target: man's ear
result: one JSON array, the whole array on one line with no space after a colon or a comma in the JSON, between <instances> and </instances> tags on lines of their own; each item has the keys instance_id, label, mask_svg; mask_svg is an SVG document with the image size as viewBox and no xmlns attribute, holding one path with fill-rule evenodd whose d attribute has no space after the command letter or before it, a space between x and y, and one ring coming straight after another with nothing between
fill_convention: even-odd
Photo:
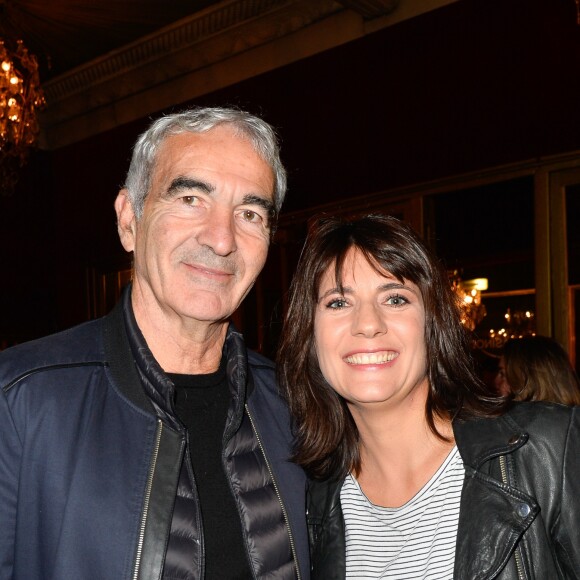
<instances>
[{"instance_id":1,"label":"man's ear","mask_svg":"<svg viewBox=\"0 0 580 580\"><path fill-rule=\"evenodd\" d=\"M136 225L136 219L131 202L128 196L128 190L122 189L119 193L115 201L114 205L117 217L117 226L120 240L124 248L127 252L133 251L135 247Z\"/></svg>"}]
</instances>

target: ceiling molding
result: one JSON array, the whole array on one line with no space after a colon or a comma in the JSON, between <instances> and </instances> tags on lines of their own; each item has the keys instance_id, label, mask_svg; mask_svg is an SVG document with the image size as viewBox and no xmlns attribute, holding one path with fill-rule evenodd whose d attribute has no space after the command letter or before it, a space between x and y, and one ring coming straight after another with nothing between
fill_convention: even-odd
<instances>
[{"instance_id":1,"label":"ceiling molding","mask_svg":"<svg viewBox=\"0 0 580 580\"><path fill-rule=\"evenodd\" d=\"M272 57L261 55L264 66L252 66L246 73L227 70L223 65L243 55L284 38L343 9L341 5L332 0L227 0L179 21L139 40L103 56L43 84L48 106L41 116L40 147L48 149L59 148L89 136L207 93L283 64L284 59L271 63Z\"/></svg>"},{"instance_id":2,"label":"ceiling molding","mask_svg":"<svg viewBox=\"0 0 580 580\"><path fill-rule=\"evenodd\" d=\"M334 0L225 0L148 36L105 55L43 84L48 105L40 117L41 128L40 147L51 150L70 145L89 137L182 103L359 38L366 34L457 0L399 0L397 8L390 14L368 21L361 14Z\"/></svg>"},{"instance_id":3,"label":"ceiling molding","mask_svg":"<svg viewBox=\"0 0 580 580\"><path fill-rule=\"evenodd\" d=\"M396 8L399 3L399 0L337 0L344 6L352 9L361 15L365 19L372 19L390 14Z\"/></svg>"},{"instance_id":4,"label":"ceiling molding","mask_svg":"<svg viewBox=\"0 0 580 580\"><path fill-rule=\"evenodd\" d=\"M48 98L56 101L73 95L86 89L105 82L109 79L121 77L128 72L177 53L185 48L193 46L213 36L230 30L293 3L292 0L230 0L188 17L79 67L48 82L44 86Z\"/></svg>"}]
</instances>

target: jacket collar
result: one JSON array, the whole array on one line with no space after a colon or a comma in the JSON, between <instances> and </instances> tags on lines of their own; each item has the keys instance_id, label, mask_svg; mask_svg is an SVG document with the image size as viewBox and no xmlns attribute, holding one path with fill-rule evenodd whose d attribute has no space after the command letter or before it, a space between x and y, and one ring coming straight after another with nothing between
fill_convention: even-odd
<instances>
[{"instance_id":1,"label":"jacket collar","mask_svg":"<svg viewBox=\"0 0 580 580\"><path fill-rule=\"evenodd\" d=\"M123 292L121 299L113 309L104 319L104 340L106 357L116 384L126 397L142 409L164 416L170 423L174 423L172 409L174 386L152 354L136 321L131 304L131 283ZM253 388L252 376L248 372L247 352L243 337L230 322L227 332L224 347L224 353L226 357L226 372L232 397L228 422L228 431L235 431L239 425L243 412L243 407ZM127 364L131 360L135 364Z\"/></svg>"},{"instance_id":2,"label":"jacket collar","mask_svg":"<svg viewBox=\"0 0 580 580\"><path fill-rule=\"evenodd\" d=\"M532 523L539 512L537 500L515 487L514 464L509 456L516 450L525 445L529 438L528 433L507 413L501 417L455 421L453 425L456 443L465 467L465 478L462 491L461 506L457 536L454 578L460 579L485 580L494 578L505 568L519 540ZM504 455L502 468L494 459Z\"/></svg>"},{"instance_id":3,"label":"jacket collar","mask_svg":"<svg viewBox=\"0 0 580 580\"><path fill-rule=\"evenodd\" d=\"M135 364L131 364L134 358L130 345L124 318L124 300L122 299L103 320L103 336L105 356L112 376L113 382L121 393L132 403L143 410L150 413L154 410L150 400L145 393ZM123 298L128 292L126 291Z\"/></svg>"},{"instance_id":4,"label":"jacket collar","mask_svg":"<svg viewBox=\"0 0 580 580\"><path fill-rule=\"evenodd\" d=\"M467 421L453 421L453 429L456 443L464 464L468 465L477 470L485 463L495 457L512 453L526 443L529 437L525 430L513 420L509 413L495 418L471 419Z\"/></svg>"},{"instance_id":5,"label":"jacket collar","mask_svg":"<svg viewBox=\"0 0 580 580\"><path fill-rule=\"evenodd\" d=\"M164 418L175 427L179 427L174 418L173 409L173 404L175 389L173 383L161 367L150 350L135 318L131 298L131 285L127 286L121 298L124 322L126 332L133 358L142 377L143 388L156 410L158 415Z\"/></svg>"}]
</instances>

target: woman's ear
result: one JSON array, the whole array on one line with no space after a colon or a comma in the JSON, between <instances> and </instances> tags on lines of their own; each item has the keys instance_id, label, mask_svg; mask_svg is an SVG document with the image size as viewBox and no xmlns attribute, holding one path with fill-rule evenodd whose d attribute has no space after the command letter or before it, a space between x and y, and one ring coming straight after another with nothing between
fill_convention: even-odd
<instances>
[{"instance_id":1,"label":"woman's ear","mask_svg":"<svg viewBox=\"0 0 580 580\"><path fill-rule=\"evenodd\" d=\"M129 252L133 251L135 246L136 224L136 219L133 208L126 189L121 189L115 201L114 205L117 217L117 226L120 240L125 250Z\"/></svg>"}]
</instances>

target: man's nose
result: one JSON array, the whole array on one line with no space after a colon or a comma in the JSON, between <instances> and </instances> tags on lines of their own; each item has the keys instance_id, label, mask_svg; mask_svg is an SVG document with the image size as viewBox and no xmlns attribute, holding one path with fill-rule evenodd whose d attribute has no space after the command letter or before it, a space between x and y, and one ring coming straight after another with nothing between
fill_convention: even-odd
<instances>
[{"instance_id":1,"label":"man's nose","mask_svg":"<svg viewBox=\"0 0 580 580\"><path fill-rule=\"evenodd\" d=\"M380 306L371 303L367 304L358 304L355 310L352 331L354 335L358 335L371 338L387 333L387 323L385 313L381 311Z\"/></svg>"},{"instance_id":2,"label":"man's nose","mask_svg":"<svg viewBox=\"0 0 580 580\"><path fill-rule=\"evenodd\" d=\"M237 247L236 242L234 217L230 209L222 208L214 208L206 223L202 227L197 236L197 240L199 244L208 247L217 255L226 256L236 251Z\"/></svg>"}]
</instances>

